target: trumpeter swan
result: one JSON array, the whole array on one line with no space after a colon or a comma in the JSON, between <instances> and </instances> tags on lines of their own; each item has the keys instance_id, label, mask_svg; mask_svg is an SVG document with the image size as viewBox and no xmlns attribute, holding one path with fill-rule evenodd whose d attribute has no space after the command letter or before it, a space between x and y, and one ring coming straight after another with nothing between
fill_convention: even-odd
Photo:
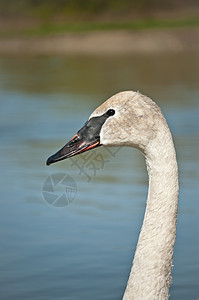
<instances>
[{"instance_id":1,"label":"trumpeter swan","mask_svg":"<svg viewBox=\"0 0 199 300\"><path fill-rule=\"evenodd\" d=\"M141 299L160 300L169 298L169 289L171 282L171 273L176 230L177 211L178 201L178 172L175 149L170 131L166 122L158 106L149 98L137 92L125 91L114 95L94 111L87 122L78 132L63 148L47 159L47 165L64 159L86 151L99 146L127 146L138 148L145 156L149 179L149 185L147 203L142 227L140 233L128 282L124 293L123 300Z\"/></svg>"}]
</instances>

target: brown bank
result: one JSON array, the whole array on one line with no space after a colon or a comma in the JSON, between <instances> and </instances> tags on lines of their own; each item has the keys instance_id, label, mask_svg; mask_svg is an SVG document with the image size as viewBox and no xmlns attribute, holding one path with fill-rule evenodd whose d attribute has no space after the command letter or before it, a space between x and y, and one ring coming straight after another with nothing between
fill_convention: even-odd
<instances>
[{"instance_id":1,"label":"brown bank","mask_svg":"<svg viewBox=\"0 0 199 300\"><path fill-rule=\"evenodd\" d=\"M188 29L176 29L168 30L170 29L134 31L110 31L69 34L42 37L32 38L19 38L15 37L9 38L0 38L0 54L7 54L11 55L22 54L34 54L41 55L62 54L60 55L69 54L112 54L129 53L170 52L191 51L195 51L199 50L199 28L190 28Z\"/></svg>"}]
</instances>

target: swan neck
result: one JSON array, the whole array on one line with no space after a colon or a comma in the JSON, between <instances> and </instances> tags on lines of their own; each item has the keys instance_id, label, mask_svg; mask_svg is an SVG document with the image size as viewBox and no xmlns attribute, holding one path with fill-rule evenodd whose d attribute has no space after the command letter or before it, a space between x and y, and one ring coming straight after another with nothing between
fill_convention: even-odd
<instances>
[{"instance_id":1,"label":"swan neck","mask_svg":"<svg viewBox=\"0 0 199 300\"><path fill-rule=\"evenodd\" d=\"M131 271L123 300L156 299L169 299L169 289L171 282L171 273L176 231L177 210L178 200L178 171L174 146L171 136L169 131L164 143L157 140L146 149L145 153L146 161L149 178L149 187L146 208L143 223L139 237Z\"/></svg>"}]
</instances>

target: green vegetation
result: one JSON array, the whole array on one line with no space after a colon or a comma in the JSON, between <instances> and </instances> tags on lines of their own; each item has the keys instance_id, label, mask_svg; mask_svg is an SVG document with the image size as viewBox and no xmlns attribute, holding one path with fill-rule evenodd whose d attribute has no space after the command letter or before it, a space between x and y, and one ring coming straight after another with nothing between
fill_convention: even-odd
<instances>
[{"instance_id":1,"label":"green vegetation","mask_svg":"<svg viewBox=\"0 0 199 300\"><path fill-rule=\"evenodd\" d=\"M199 12L199 2L196 6L195 0L142 0L52 0L0 0L0 36L41 36L53 34L57 34L82 32L106 30L138 30L154 28L167 28L182 27L199 26L199 18L197 12L197 8ZM186 17L180 17L179 10L185 10L189 7L189 15Z\"/></svg>"},{"instance_id":2,"label":"green vegetation","mask_svg":"<svg viewBox=\"0 0 199 300\"><path fill-rule=\"evenodd\" d=\"M73 23L75 22L65 23L45 23L35 27L27 29L24 28L22 29L0 30L0 36L22 36L26 37L28 36L32 37L41 36L61 34L68 33L75 33L96 31L115 30L133 30L156 29L171 28L190 27L199 26L199 18L186 18L188 19L176 20L159 20L149 19L137 21L127 22L79 22Z\"/></svg>"}]
</instances>

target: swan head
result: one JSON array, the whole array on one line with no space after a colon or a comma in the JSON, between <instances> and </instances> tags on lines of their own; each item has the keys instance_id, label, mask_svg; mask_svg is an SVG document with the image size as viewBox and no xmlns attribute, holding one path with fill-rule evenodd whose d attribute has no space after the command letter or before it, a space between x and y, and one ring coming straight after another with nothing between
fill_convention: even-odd
<instances>
[{"instance_id":1,"label":"swan head","mask_svg":"<svg viewBox=\"0 0 199 300\"><path fill-rule=\"evenodd\" d=\"M159 126L158 122L163 118L159 108L151 99L137 92L129 91L121 92L113 96L106 101L93 112L86 123L68 143L61 149L47 160L47 166L53 163L73 156L94 148L101 146L129 146L137 148L144 152L150 141L154 139L157 133Z\"/></svg>"}]
</instances>

